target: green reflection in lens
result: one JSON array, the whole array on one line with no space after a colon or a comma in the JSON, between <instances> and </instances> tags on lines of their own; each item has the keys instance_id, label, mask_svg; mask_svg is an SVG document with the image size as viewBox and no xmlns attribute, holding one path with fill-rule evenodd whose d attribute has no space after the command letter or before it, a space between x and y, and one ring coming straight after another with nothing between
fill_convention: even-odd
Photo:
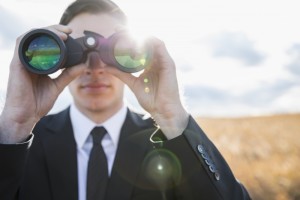
<instances>
[{"instance_id":1,"label":"green reflection in lens","mask_svg":"<svg viewBox=\"0 0 300 200\"><path fill-rule=\"evenodd\" d=\"M52 68L58 63L60 59L60 55L61 51L59 46L57 42L52 38L48 36L42 35L32 40L28 47L29 48L25 51L25 55L28 60L30 65L34 68L41 71L46 70L48 70Z\"/></svg>"},{"instance_id":2,"label":"green reflection in lens","mask_svg":"<svg viewBox=\"0 0 300 200\"><path fill-rule=\"evenodd\" d=\"M146 65L149 58L149 53L144 45L138 44L136 43L132 40L127 40L123 38L116 43L114 50L114 56L117 62L125 68L135 68L142 67Z\"/></svg>"}]
</instances>

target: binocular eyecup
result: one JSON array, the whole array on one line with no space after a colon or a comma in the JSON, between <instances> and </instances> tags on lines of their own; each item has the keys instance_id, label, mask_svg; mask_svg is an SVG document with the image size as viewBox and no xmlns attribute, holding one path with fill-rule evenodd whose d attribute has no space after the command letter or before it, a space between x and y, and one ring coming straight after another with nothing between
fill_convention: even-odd
<instances>
[{"instance_id":1,"label":"binocular eyecup","mask_svg":"<svg viewBox=\"0 0 300 200\"><path fill-rule=\"evenodd\" d=\"M123 31L114 33L111 37L106 38L96 33L89 31L84 31L84 36L76 39L69 36L65 42L54 33L46 29L37 29L32 31L31 31L24 36L20 43L19 50L19 56L22 63L30 72L37 74L51 74L62 68L72 67L73 66L85 62L88 57L88 53L93 52L98 53L101 60L108 65L116 67L120 70L129 73L139 72L149 66L152 59L152 45L145 43L140 43L132 38L127 32Z\"/></svg>"}]
</instances>

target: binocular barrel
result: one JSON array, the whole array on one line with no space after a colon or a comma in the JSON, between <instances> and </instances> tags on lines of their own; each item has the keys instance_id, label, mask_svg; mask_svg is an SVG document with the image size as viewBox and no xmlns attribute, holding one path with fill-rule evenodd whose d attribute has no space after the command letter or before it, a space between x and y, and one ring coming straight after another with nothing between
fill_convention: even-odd
<instances>
[{"instance_id":1,"label":"binocular barrel","mask_svg":"<svg viewBox=\"0 0 300 200\"><path fill-rule=\"evenodd\" d=\"M139 72L149 66L152 59L152 46L146 43L139 43L124 31L115 33L108 38L106 38L96 33L88 31L84 31L84 36L76 39L69 36L65 42L54 33L46 29L37 29L32 31L31 31L24 36L20 43L19 50L19 56L22 63L26 69L33 73L40 74L51 74L62 68L72 67L74 65L86 62L89 52L97 52L101 60L108 65L116 67L120 70L129 73Z\"/></svg>"}]
</instances>

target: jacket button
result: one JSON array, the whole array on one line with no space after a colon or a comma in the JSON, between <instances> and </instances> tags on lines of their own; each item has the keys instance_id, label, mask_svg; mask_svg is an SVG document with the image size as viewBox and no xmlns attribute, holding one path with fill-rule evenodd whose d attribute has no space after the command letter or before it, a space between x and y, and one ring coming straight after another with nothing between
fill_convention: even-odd
<instances>
[{"instance_id":1,"label":"jacket button","mask_svg":"<svg viewBox=\"0 0 300 200\"><path fill-rule=\"evenodd\" d=\"M220 176L219 172L216 171L214 174L215 179L218 181L220 180Z\"/></svg>"},{"instance_id":2,"label":"jacket button","mask_svg":"<svg viewBox=\"0 0 300 200\"><path fill-rule=\"evenodd\" d=\"M205 152L201 154L201 157L207 160L210 159L206 152Z\"/></svg>"},{"instance_id":3,"label":"jacket button","mask_svg":"<svg viewBox=\"0 0 300 200\"><path fill-rule=\"evenodd\" d=\"M208 166L213 165L213 163L211 159L207 158L206 160L205 158L205 162Z\"/></svg>"},{"instance_id":4,"label":"jacket button","mask_svg":"<svg viewBox=\"0 0 300 200\"><path fill-rule=\"evenodd\" d=\"M206 152L205 151L203 145L198 145L197 147L199 152L202 153Z\"/></svg>"},{"instance_id":5,"label":"jacket button","mask_svg":"<svg viewBox=\"0 0 300 200\"><path fill-rule=\"evenodd\" d=\"M209 166L209 170L213 173L215 173L217 171L215 165L213 164Z\"/></svg>"}]
</instances>

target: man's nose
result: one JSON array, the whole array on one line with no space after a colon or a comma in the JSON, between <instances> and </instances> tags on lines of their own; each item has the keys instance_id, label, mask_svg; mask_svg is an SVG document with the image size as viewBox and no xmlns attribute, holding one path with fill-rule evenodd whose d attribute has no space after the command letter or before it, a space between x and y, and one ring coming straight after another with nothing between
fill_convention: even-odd
<instances>
[{"instance_id":1,"label":"man's nose","mask_svg":"<svg viewBox=\"0 0 300 200\"><path fill-rule=\"evenodd\" d=\"M106 66L106 65L101 59L98 53L96 52L91 52L88 54L88 58L86 62L87 62L87 67L86 72L89 73L95 72L98 73L103 73L104 69Z\"/></svg>"}]
</instances>

